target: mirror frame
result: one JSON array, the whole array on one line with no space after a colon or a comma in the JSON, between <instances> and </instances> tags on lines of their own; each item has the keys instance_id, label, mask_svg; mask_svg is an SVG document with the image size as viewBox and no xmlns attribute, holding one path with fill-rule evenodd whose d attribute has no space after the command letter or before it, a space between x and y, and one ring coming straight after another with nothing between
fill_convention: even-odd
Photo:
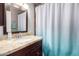
<instances>
[{"instance_id":1,"label":"mirror frame","mask_svg":"<svg viewBox=\"0 0 79 59\"><path fill-rule=\"evenodd\" d=\"M13 33L23 33L28 31L28 11L26 9L26 31L22 31L12 32ZM5 4L4 5L4 34L7 34L6 27L6 15Z\"/></svg>"}]
</instances>

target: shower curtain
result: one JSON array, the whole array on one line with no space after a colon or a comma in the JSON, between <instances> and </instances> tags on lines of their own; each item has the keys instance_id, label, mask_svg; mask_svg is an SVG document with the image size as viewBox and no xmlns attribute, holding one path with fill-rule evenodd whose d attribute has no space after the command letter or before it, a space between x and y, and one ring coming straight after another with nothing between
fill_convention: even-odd
<instances>
[{"instance_id":1,"label":"shower curtain","mask_svg":"<svg viewBox=\"0 0 79 59\"><path fill-rule=\"evenodd\" d=\"M79 56L79 4L75 3L46 3L48 4L44 4L37 6L35 10L36 10L36 35L38 36L42 36L43 38L43 52L45 56Z\"/></svg>"}]
</instances>

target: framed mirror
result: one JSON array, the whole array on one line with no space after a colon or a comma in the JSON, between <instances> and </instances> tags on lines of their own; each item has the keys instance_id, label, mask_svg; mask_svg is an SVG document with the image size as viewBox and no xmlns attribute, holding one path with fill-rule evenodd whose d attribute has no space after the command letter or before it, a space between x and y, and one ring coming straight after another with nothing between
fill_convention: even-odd
<instances>
[{"instance_id":1,"label":"framed mirror","mask_svg":"<svg viewBox=\"0 0 79 59\"><path fill-rule=\"evenodd\" d=\"M27 9L24 8L23 6L14 3L9 3L9 4L5 3L5 15L6 15L6 22L7 22L6 25L7 25L6 28L7 28L8 24L7 23L10 23L10 22L8 22L8 20L10 21L9 18L11 18L11 31L12 33L18 33L18 32L27 32L27 29L28 29L28 12ZM8 11L9 13L6 13ZM6 32L7 32L7 29ZM8 15L8 16L7 16ZM9 24L10 25L10 24Z\"/></svg>"}]
</instances>

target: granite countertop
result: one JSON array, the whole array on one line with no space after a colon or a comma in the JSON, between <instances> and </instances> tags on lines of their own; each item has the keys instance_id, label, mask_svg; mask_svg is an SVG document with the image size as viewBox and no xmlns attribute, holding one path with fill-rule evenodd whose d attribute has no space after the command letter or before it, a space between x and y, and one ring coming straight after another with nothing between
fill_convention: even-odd
<instances>
[{"instance_id":1,"label":"granite countertop","mask_svg":"<svg viewBox=\"0 0 79 59\"><path fill-rule=\"evenodd\" d=\"M21 39L14 38L10 39L6 39L8 38L1 40L0 41L0 56L5 56L10 54L19 50L32 44L42 39L42 38L37 36L31 35L27 35L29 36L25 36ZM28 40L27 41L27 39L28 39Z\"/></svg>"}]
</instances>

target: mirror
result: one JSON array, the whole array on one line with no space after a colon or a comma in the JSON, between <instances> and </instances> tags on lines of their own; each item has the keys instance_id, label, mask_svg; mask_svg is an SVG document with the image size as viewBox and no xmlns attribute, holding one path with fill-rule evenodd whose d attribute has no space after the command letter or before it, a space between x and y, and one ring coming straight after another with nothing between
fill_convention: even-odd
<instances>
[{"instance_id":1,"label":"mirror","mask_svg":"<svg viewBox=\"0 0 79 59\"><path fill-rule=\"evenodd\" d=\"M7 4L6 2L5 7L5 11L7 11L5 12L9 11L10 15L6 18L8 18L8 17L11 18L11 32L23 32L27 31L27 25L28 27L27 22L28 19L27 14L27 9L23 8L23 6L13 3L9 3ZM8 15L6 12L6 16ZM8 20L9 19L7 19L7 20Z\"/></svg>"},{"instance_id":2,"label":"mirror","mask_svg":"<svg viewBox=\"0 0 79 59\"><path fill-rule=\"evenodd\" d=\"M12 32L22 31L26 31L26 11L19 10L18 8L12 7L11 8L11 28Z\"/></svg>"}]
</instances>

